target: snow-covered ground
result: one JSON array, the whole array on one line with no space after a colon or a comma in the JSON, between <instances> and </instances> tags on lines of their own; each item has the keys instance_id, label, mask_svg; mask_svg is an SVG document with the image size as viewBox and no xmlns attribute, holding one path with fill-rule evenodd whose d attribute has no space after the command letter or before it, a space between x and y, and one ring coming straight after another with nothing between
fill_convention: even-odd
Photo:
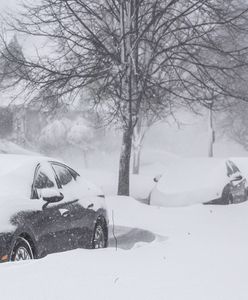
<instances>
[{"instance_id":1,"label":"snow-covered ground","mask_svg":"<svg viewBox=\"0 0 248 300\"><path fill-rule=\"evenodd\" d=\"M247 283L248 271L248 202L236 205L224 206L211 206L195 205L186 207L166 208L145 205L131 198L125 197L110 196L106 199L108 207L110 220L110 231L109 248L98 250L87 250L81 249L52 255L40 260L25 262L0 264L0 299L7 300L65 300L87 299L126 300L244 300L248 300L248 287ZM146 199L155 183L152 178L166 169L166 163L177 158L162 152L155 152L155 158L149 153L143 157L141 175L131 175L131 195L138 199ZM116 194L118 175L117 168L107 168L105 163L102 169L84 169L81 173L88 179L101 186L107 195L112 195ZM4 144L2 148L9 148ZM20 151L16 149L15 153Z\"/></svg>"},{"instance_id":2,"label":"snow-covered ground","mask_svg":"<svg viewBox=\"0 0 248 300\"><path fill-rule=\"evenodd\" d=\"M162 174L167 170L167 166L180 159L179 157L168 152L164 151L156 151L158 150L148 151L147 150L143 152L141 167L139 175L130 174L130 194L133 198L141 200L147 200L150 193L155 184L153 180L155 176ZM115 166L118 166L118 157L114 159L115 167L111 164L111 156L104 158L102 162L97 165L99 167L91 168L87 168L81 167L81 165L72 161L71 165L84 177L101 187L106 195L117 195L118 177L118 168Z\"/></svg>"},{"instance_id":3,"label":"snow-covered ground","mask_svg":"<svg viewBox=\"0 0 248 300\"><path fill-rule=\"evenodd\" d=\"M12 142L5 139L0 139L0 153L3 154L15 154L32 155L41 155L41 154L28 150Z\"/></svg>"},{"instance_id":4,"label":"snow-covered ground","mask_svg":"<svg viewBox=\"0 0 248 300\"><path fill-rule=\"evenodd\" d=\"M105 195L117 195L118 177L118 172L110 171L99 169L83 169L78 172L84 177L98 185L104 191ZM152 189L155 184L153 180L154 176L155 176L156 172L152 172L149 174L141 172L143 173L139 175L131 175L130 182L130 192L131 196L137 199L145 200L148 196Z\"/></svg>"},{"instance_id":5,"label":"snow-covered ground","mask_svg":"<svg viewBox=\"0 0 248 300\"><path fill-rule=\"evenodd\" d=\"M248 287L247 283L248 271L248 217L248 203L228 206L206 206L198 205L180 208L163 208L153 207L142 204L131 198L123 197L111 197L107 199L111 223L114 218L114 231L117 238L117 251L115 240L112 233L110 239L110 248L101 250L85 250L81 249L64 253L51 255L41 260L19 263L8 263L0 265L1 299L38 300L49 299L70 299L74 300L81 299L115 299L197 300L248 300Z\"/></svg>"}]
</instances>

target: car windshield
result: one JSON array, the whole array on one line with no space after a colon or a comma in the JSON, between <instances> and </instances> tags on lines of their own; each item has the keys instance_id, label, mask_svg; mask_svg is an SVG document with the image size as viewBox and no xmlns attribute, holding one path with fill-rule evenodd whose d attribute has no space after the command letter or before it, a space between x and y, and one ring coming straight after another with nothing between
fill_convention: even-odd
<instances>
[{"instance_id":1,"label":"car windshield","mask_svg":"<svg viewBox=\"0 0 248 300\"><path fill-rule=\"evenodd\" d=\"M34 171L37 164L37 159L32 157L19 155L18 156L12 155L1 155L0 158L0 199L2 195L3 196L17 194L21 197L31 197L31 188L34 176Z\"/></svg>"}]
</instances>

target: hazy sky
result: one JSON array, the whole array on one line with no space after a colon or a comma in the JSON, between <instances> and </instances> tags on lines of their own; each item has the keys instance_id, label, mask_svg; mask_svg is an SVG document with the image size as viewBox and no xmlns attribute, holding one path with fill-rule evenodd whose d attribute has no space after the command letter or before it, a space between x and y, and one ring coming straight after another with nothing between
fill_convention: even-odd
<instances>
[{"instance_id":1,"label":"hazy sky","mask_svg":"<svg viewBox=\"0 0 248 300\"><path fill-rule=\"evenodd\" d=\"M0 8L1 12L5 9L9 8L13 8L16 7L18 2L21 2L17 0L0 0Z\"/></svg>"},{"instance_id":2,"label":"hazy sky","mask_svg":"<svg viewBox=\"0 0 248 300\"><path fill-rule=\"evenodd\" d=\"M31 56L35 53L36 55L36 48L40 50L40 53L46 53L44 54L50 53L50 49L47 49L47 45L42 38L33 38L35 37L29 38L29 37L18 34L17 33L17 37L19 42L23 48L23 51L26 56ZM29 3L33 3L32 0L0 0L0 15L5 13L6 12L10 13L9 12L13 11L14 14L16 9L17 10L21 8L20 6L24 1ZM40 1L38 0L34 0L34 2L38 3ZM8 36L11 38L12 36L13 35Z\"/></svg>"},{"instance_id":3,"label":"hazy sky","mask_svg":"<svg viewBox=\"0 0 248 300\"><path fill-rule=\"evenodd\" d=\"M206 118L197 118L191 114L192 122L179 130L176 125L170 126L163 124L156 126L149 132L145 141L145 145L148 149L152 145L153 148L166 150L175 154L189 156L195 155L197 156L206 155L207 151L207 146L208 136L207 127L208 123ZM215 145L215 153L219 156L230 156L247 155L247 153L239 146L231 141L219 140ZM0 15L5 10L9 12L9 9L14 9L18 7L18 3L22 3L22 0L0 0ZM33 44L33 40L20 39L22 46L24 43L24 50L26 56L28 49L29 55ZM37 2L40 0L32 0ZM37 40L35 42L35 43L37 47ZM38 42L38 46L42 44Z\"/></svg>"}]
</instances>

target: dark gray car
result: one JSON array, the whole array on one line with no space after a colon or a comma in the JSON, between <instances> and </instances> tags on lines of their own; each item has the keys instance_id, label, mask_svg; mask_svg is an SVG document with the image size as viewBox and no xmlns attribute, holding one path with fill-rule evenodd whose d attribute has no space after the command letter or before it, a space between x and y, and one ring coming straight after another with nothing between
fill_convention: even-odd
<instances>
[{"instance_id":1,"label":"dark gray car","mask_svg":"<svg viewBox=\"0 0 248 300\"><path fill-rule=\"evenodd\" d=\"M103 248L107 246L108 238L108 220L104 196L101 190L91 183L84 179L74 170L63 163L47 158L4 154L0 156L0 261L17 261L43 257L50 253L59 252L81 247L86 248Z\"/></svg>"}]
</instances>

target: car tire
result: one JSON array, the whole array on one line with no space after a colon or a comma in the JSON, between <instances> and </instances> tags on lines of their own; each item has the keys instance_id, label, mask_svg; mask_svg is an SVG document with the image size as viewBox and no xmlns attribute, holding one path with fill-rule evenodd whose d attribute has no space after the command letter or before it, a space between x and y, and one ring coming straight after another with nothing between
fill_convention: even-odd
<instances>
[{"instance_id":1,"label":"car tire","mask_svg":"<svg viewBox=\"0 0 248 300\"><path fill-rule=\"evenodd\" d=\"M226 205L230 204L231 200L233 203L233 197L230 190L230 186L229 184L225 186L223 190L222 195L220 200L221 200L219 204Z\"/></svg>"},{"instance_id":2,"label":"car tire","mask_svg":"<svg viewBox=\"0 0 248 300\"><path fill-rule=\"evenodd\" d=\"M147 199L147 205L151 205L151 192L150 192Z\"/></svg>"},{"instance_id":3,"label":"car tire","mask_svg":"<svg viewBox=\"0 0 248 300\"><path fill-rule=\"evenodd\" d=\"M248 199L248 188L246 186L245 191L244 199L246 199L243 201L247 201Z\"/></svg>"},{"instance_id":4,"label":"car tire","mask_svg":"<svg viewBox=\"0 0 248 300\"><path fill-rule=\"evenodd\" d=\"M10 261L16 261L29 260L34 259L34 256L33 251L28 241L25 239L21 237L18 237L16 240L11 254Z\"/></svg>"},{"instance_id":5,"label":"car tire","mask_svg":"<svg viewBox=\"0 0 248 300\"><path fill-rule=\"evenodd\" d=\"M95 225L93 237L92 246L93 249L106 248L107 246L107 231L106 227L105 222L101 220L102 221L97 221L96 225Z\"/></svg>"}]
</instances>

